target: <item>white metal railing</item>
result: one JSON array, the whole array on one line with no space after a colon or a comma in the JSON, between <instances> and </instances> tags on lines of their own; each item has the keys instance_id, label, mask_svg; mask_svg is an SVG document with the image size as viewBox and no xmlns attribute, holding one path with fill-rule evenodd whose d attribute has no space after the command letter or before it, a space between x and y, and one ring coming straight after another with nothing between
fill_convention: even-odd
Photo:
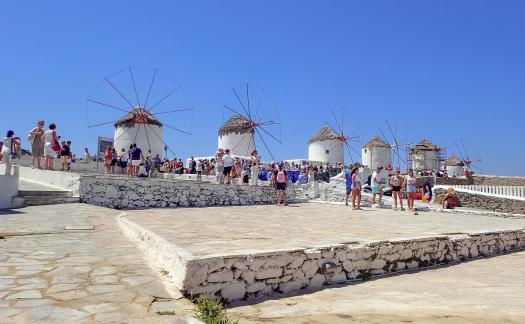
<instances>
[{"instance_id":1,"label":"white metal railing","mask_svg":"<svg viewBox=\"0 0 525 324\"><path fill-rule=\"evenodd\" d=\"M463 191L467 191L475 193L480 193L487 194L493 196L498 196L508 198L521 198L525 199L525 186L508 186L486 185L442 185L441 187L446 188L451 187L456 190Z\"/></svg>"}]
</instances>

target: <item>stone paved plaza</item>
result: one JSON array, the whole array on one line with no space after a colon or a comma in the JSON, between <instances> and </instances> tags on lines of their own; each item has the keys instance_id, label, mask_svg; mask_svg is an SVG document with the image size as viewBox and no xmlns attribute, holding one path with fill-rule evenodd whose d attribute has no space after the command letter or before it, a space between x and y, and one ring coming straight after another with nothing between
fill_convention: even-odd
<instances>
[{"instance_id":1,"label":"stone paved plaza","mask_svg":"<svg viewBox=\"0 0 525 324\"><path fill-rule=\"evenodd\" d=\"M191 322L192 304L173 286L149 266L146 255L123 232L117 221L121 211L77 203L34 207L0 211L0 323L48 322L123 322L128 323ZM407 212L366 208L362 211L352 211L350 207L334 204L307 203L284 207L270 205L262 206L150 209L124 211L129 219L158 234L199 257L249 253L331 245L344 242L371 242L380 240L405 239L446 234L488 232L525 228L525 219L465 214L422 212L417 216ZM232 308L229 313L245 322L316 323L342 323L353 319L359 322L369 320L408 319L415 308L422 320L445 320L448 314L476 321L481 318L475 311L485 311L495 318L513 319L523 315L523 290L520 282L525 264L525 252L474 261L450 267L388 277L357 284L331 286L321 291L252 305ZM174 311L176 315L158 315L163 310Z\"/></svg>"},{"instance_id":2,"label":"stone paved plaza","mask_svg":"<svg viewBox=\"0 0 525 324\"><path fill-rule=\"evenodd\" d=\"M261 303L233 308L229 310L230 316L240 319L240 323L328 323L332 324L353 323L514 323L522 323L525 316L525 283L523 279L525 272L525 251L491 258L484 259L408 274L399 275L348 285L342 285L321 291L287 298L265 301Z\"/></svg>"},{"instance_id":3,"label":"stone paved plaza","mask_svg":"<svg viewBox=\"0 0 525 324\"><path fill-rule=\"evenodd\" d=\"M59 205L30 207L14 210L0 211L0 235L6 239L0 239L0 323L84 321L122 321L139 323L183 320L185 314L191 314L191 305L177 291L165 286L151 270L135 245L121 234L116 221L117 211L83 204L65 204ZM180 316L157 316L157 310L172 310Z\"/></svg>"},{"instance_id":4,"label":"stone paved plaza","mask_svg":"<svg viewBox=\"0 0 525 324\"><path fill-rule=\"evenodd\" d=\"M495 217L472 214L429 212L420 212L418 216L412 213L382 209L365 208L361 211L354 211L349 207L338 204L306 203L286 207L273 205L253 206L192 208L178 209L157 209L126 211L129 219L198 257L209 257L217 255L242 254L321 247L348 242L365 243L384 240L409 239L447 234L491 232L515 229L525 229L525 218L509 218Z\"/></svg>"}]
</instances>

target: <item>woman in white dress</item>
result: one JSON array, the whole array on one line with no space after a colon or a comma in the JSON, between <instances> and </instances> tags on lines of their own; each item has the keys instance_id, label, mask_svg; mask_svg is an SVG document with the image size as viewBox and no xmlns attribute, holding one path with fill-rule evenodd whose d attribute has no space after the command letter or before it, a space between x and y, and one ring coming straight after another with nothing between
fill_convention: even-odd
<instances>
[{"instance_id":1,"label":"woman in white dress","mask_svg":"<svg viewBox=\"0 0 525 324\"><path fill-rule=\"evenodd\" d=\"M12 156L14 149L14 131L10 130L9 130L6 135L6 136L3 140L1 150L2 158L2 162L7 165L6 166L5 171L5 175L11 175L12 161Z\"/></svg>"},{"instance_id":2,"label":"woman in white dress","mask_svg":"<svg viewBox=\"0 0 525 324\"><path fill-rule=\"evenodd\" d=\"M53 145L54 141L57 137L55 129L56 129L56 125L53 123L51 123L48 130L44 133L43 137L44 145L44 154L45 158L44 169L47 170L53 170L53 161L56 156L57 156L57 152L53 150Z\"/></svg>"}]
</instances>

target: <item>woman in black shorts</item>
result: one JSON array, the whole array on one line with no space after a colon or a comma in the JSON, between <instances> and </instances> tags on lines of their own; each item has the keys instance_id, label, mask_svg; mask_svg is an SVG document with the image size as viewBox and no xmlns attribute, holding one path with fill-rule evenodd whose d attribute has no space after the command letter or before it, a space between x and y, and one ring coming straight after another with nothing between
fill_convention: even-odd
<instances>
[{"instance_id":1,"label":"woman in black shorts","mask_svg":"<svg viewBox=\"0 0 525 324\"><path fill-rule=\"evenodd\" d=\"M392 188L393 193L392 195L394 202L394 209L397 210L398 208L397 201L399 197L399 199L401 210L402 211L404 210L403 205L403 195L401 191L402 187L403 177L402 178L399 168L397 171L396 169L396 174L390 177L389 182L389 183Z\"/></svg>"}]
</instances>

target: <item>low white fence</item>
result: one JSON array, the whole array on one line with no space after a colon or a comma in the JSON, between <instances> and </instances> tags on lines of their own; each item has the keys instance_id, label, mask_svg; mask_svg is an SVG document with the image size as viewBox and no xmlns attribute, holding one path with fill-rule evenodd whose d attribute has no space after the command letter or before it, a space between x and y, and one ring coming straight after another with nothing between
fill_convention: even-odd
<instances>
[{"instance_id":1,"label":"low white fence","mask_svg":"<svg viewBox=\"0 0 525 324\"><path fill-rule=\"evenodd\" d=\"M435 187L446 189L450 187L454 188L455 190L475 193L479 193L488 195L501 197L506 198L520 198L525 199L525 186L507 186L485 185L451 185L447 186L441 185Z\"/></svg>"}]
</instances>

